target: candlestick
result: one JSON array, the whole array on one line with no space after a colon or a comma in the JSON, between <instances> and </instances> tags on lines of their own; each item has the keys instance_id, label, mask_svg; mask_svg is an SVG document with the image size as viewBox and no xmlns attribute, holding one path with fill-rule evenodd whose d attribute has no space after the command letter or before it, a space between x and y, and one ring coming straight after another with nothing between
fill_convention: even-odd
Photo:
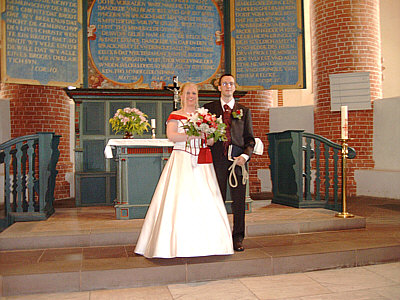
<instances>
[{"instance_id":1,"label":"candlestick","mask_svg":"<svg viewBox=\"0 0 400 300\"><path fill-rule=\"evenodd\" d=\"M155 119L151 119L151 128L154 128L155 130L156 126L156 120Z\"/></svg>"},{"instance_id":2,"label":"candlestick","mask_svg":"<svg viewBox=\"0 0 400 300\"><path fill-rule=\"evenodd\" d=\"M351 218L355 216L352 214L347 212L347 166L348 148L347 139L342 139L342 212L335 215L336 217L345 218Z\"/></svg>"},{"instance_id":3,"label":"candlestick","mask_svg":"<svg viewBox=\"0 0 400 300\"><path fill-rule=\"evenodd\" d=\"M346 140L344 139L348 139L348 107L346 106L341 106L341 139Z\"/></svg>"}]
</instances>

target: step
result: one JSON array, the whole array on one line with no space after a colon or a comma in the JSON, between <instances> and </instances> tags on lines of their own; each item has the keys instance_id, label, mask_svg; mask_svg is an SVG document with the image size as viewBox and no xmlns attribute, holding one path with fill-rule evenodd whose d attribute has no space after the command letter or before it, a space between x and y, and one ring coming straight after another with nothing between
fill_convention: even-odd
<instances>
[{"instance_id":1,"label":"step","mask_svg":"<svg viewBox=\"0 0 400 300\"><path fill-rule=\"evenodd\" d=\"M39 293L53 293L87 291L107 289L129 288L205 281L253 276L275 275L328 269L361 266L387 262L400 261L400 239L397 229L383 231L379 229L373 230L357 229L301 234L291 234L250 237L245 239L244 243L246 250L230 256L216 256L169 259L147 259L133 253L134 245L51 249L1 251L0 265L3 296L8 296Z\"/></svg>"},{"instance_id":2,"label":"step","mask_svg":"<svg viewBox=\"0 0 400 300\"><path fill-rule=\"evenodd\" d=\"M107 207L91 221L86 219L81 222L77 219L64 217L63 213L68 215L76 209L70 208L58 209L55 215L45 221L37 222L17 222L0 234L0 249L5 250L40 249L50 248L79 247L135 244L138 238L143 221L142 219L124 220L117 220L111 217L112 208ZM335 217L336 212L325 209L300 209L276 205L270 207L268 201L258 201L253 206L253 211L246 215L246 236L248 237L303 233L363 228L366 226L366 219L362 217L346 218ZM232 214L228 216L232 224ZM105 216L103 221L101 217L101 213Z\"/></svg>"},{"instance_id":3,"label":"step","mask_svg":"<svg viewBox=\"0 0 400 300\"><path fill-rule=\"evenodd\" d=\"M244 243L246 250L230 256L216 256L169 259L147 259L133 253L143 220L117 220L111 207L91 208L69 208L57 209L55 214L45 221L35 222L20 222L13 225L0 234L0 265L2 289L3 296L7 296L40 293L54 293L137 287L175 283L183 283L251 276L272 275L342 267L348 267L400 260L400 240L397 227L394 233L379 230L371 231L366 228L366 218L357 216L353 218L337 218L335 212L323 209L298 209L257 201L253 207L253 211L246 215L246 236ZM231 223L233 215L227 215Z\"/></svg>"}]
</instances>

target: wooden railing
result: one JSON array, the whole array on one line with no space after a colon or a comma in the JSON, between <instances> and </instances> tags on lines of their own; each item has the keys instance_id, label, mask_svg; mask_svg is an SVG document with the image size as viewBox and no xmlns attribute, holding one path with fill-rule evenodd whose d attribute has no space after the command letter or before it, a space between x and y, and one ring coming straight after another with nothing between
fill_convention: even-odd
<instances>
[{"instance_id":1,"label":"wooden railing","mask_svg":"<svg viewBox=\"0 0 400 300\"><path fill-rule=\"evenodd\" d=\"M3 220L3 226L6 227L17 221L30 221L47 219L54 211L53 205L55 182L57 173L56 166L60 154L58 147L60 140L60 136L53 133L45 132L19 137L8 141L0 145L0 162L4 167L4 216L0 216Z\"/></svg>"},{"instance_id":2,"label":"wooden railing","mask_svg":"<svg viewBox=\"0 0 400 300\"><path fill-rule=\"evenodd\" d=\"M268 152L271 160L270 166L272 183L273 198L273 202L285 205L304 208L309 207L321 207L339 211L342 209L342 197L339 195L342 190L341 172L342 162L342 145L333 142L319 135L304 132L300 130L290 130L282 132L268 134L269 144ZM351 159L355 157L356 153L354 149L349 147L347 158Z\"/></svg>"}]
</instances>

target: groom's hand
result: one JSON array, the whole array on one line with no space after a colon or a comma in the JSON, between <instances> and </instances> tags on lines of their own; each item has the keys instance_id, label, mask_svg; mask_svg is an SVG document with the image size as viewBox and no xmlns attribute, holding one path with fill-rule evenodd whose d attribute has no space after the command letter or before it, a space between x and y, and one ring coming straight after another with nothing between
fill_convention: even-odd
<instances>
[{"instance_id":1,"label":"groom's hand","mask_svg":"<svg viewBox=\"0 0 400 300\"><path fill-rule=\"evenodd\" d=\"M237 162L238 167L239 166L243 166L246 162L246 159L242 156L239 156L234 158Z\"/></svg>"}]
</instances>

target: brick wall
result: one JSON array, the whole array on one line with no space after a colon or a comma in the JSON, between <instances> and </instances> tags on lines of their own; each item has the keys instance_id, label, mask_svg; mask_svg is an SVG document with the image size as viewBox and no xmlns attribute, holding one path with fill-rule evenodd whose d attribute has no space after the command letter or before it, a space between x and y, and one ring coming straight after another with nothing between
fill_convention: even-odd
<instances>
[{"instance_id":1,"label":"brick wall","mask_svg":"<svg viewBox=\"0 0 400 300\"><path fill-rule=\"evenodd\" d=\"M253 155L249 165L250 187L250 193L257 193L261 192L261 184L257 176L257 169L265 169L269 168L270 161L267 155L268 143L267 134L269 131L269 108L272 107L273 103L272 91L253 91L248 93L240 99L240 103L251 109L254 133L254 136L260 138L264 144L264 152L262 156L257 155Z\"/></svg>"},{"instance_id":2,"label":"brick wall","mask_svg":"<svg viewBox=\"0 0 400 300\"><path fill-rule=\"evenodd\" d=\"M69 130L70 115L69 98L61 88L44 86L13 84L1 84L0 96L10 100L11 139L25 135L34 134L38 132L54 132L61 137L59 147L60 155L57 167L58 172L55 191L55 199L60 199L74 197L70 193L70 185L65 179L65 174L73 171L73 167L70 156L70 128Z\"/></svg>"},{"instance_id":3,"label":"brick wall","mask_svg":"<svg viewBox=\"0 0 400 300\"><path fill-rule=\"evenodd\" d=\"M370 72L371 92L372 101L382 97L382 73L380 43L379 1L373 0L360 0L354 1L332 0L313 0L311 4L312 30L313 85L315 92L315 133L337 142L340 137L340 112L330 112L330 96L329 75L339 73L362 72ZM348 190L350 195L356 195L356 183L354 179L354 169L370 169L374 167L373 155L373 110L359 110L357 111L349 111L349 146L354 147L357 153L357 158L348 161Z\"/></svg>"}]
</instances>

